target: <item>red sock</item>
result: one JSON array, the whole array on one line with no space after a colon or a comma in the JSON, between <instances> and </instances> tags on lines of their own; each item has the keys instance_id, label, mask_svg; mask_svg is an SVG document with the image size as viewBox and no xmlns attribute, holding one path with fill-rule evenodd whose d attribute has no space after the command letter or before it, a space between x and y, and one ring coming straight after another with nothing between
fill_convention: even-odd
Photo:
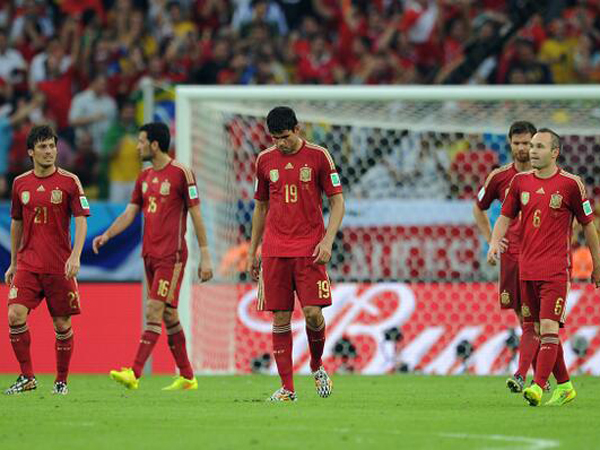
<instances>
[{"instance_id":1,"label":"red sock","mask_svg":"<svg viewBox=\"0 0 600 450\"><path fill-rule=\"evenodd\" d=\"M559 342L558 347L557 355L555 364L553 368L553 374L556 379L557 383L560 384L568 382L570 379L569 373L565 363L564 356L563 347L561 342Z\"/></svg>"},{"instance_id":2,"label":"red sock","mask_svg":"<svg viewBox=\"0 0 600 450\"><path fill-rule=\"evenodd\" d=\"M27 324L25 323L20 325L9 326L9 331L10 341L15 355L20 365L21 374L29 378L34 376L30 352L30 347L31 339Z\"/></svg>"},{"instance_id":3,"label":"red sock","mask_svg":"<svg viewBox=\"0 0 600 450\"><path fill-rule=\"evenodd\" d=\"M307 324L306 329L307 337L311 355L310 367L313 372L317 370L321 367L322 363L322 357L325 341L325 321L323 320L322 324L316 329L312 329Z\"/></svg>"},{"instance_id":4,"label":"red sock","mask_svg":"<svg viewBox=\"0 0 600 450\"><path fill-rule=\"evenodd\" d=\"M73 332L71 328L64 331L56 331L56 340L55 344L56 360L57 373L56 374L56 381L61 381L66 382L68 375L70 362L73 351L74 343Z\"/></svg>"},{"instance_id":5,"label":"red sock","mask_svg":"<svg viewBox=\"0 0 600 450\"><path fill-rule=\"evenodd\" d=\"M522 326L522 334L519 346L519 353L518 368L515 374L520 376L525 380L526 380L529 367L532 366L539 347L539 338L536 333L533 322L524 322ZM534 374L535 372L535 365L534 367Z\"/></svg>"},{"instance_id":6,"label":"red sock","mask_svg":"<svg viewBox=\"0 0 600 450\"><path fill-rule=\"evenodd\" d=\"M537 385L543 388L546 384L549 377L555 365L557 357L560 340L558 334L544 334L541 336L540 347L534 380Z\"/></svg>"},{"instance_id":7,"label":"red sock","mask_svg":"<svg viewBox=\"0 0 600 450\"><path fill-rule=\"evenodd\" d=\"M171 351L181 375L186 379L191 380L194 376L193 370L188 357L186 346L186 340L184 332L179 322L178 323L167 329L169 347Z\"/></svg>"},{"instance_id":8,"label":"red sock","mask_svg":"<svg viewBox=\"0 0 600 450\"><path fill-rule=\"evenodd\" d=\"M273 344L273 352L279 374L284 388L289 391L294 392L293 373L293 366L292 355L293 341L291 329L291 325L288 324L283 326L273 326L272 338Z\"/></svg>"},{"instance_id":9,"label":"red sock","mask_svg":"<svg viewBox=\"0 0 600 450\"><path fill-rule=\"evenodd\" d=\"M161 324L153 323L148 323L145 331L143 332L134 362L133 369L136 378L140 378L142 374L143 368L161 334Z\"/></svg>"}]
</instances>

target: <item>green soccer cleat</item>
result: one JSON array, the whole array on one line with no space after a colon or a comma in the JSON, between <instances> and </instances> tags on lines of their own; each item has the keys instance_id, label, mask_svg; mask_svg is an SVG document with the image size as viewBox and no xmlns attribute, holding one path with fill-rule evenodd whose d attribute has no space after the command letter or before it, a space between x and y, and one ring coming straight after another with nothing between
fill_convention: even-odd
<instances>
[{"instance_id":1,"label":"green soccer cleat","mask_svg":"<svg viewBox=\"0 0 600 450\"><path fill-rule=\"evenodd\" d=\"M198 383L195 377L190 380L187 379L182 376L177 376L173 383L161 389L165 391L184 390L198 390Z\"/></svg>"},{"instance_id":2,"label":"green soccer cleat","mask_svg":"<svg viewBox=\"0 0 600 450\"><path fill-rule=\"evenodd\" d=\"M266 401L273 402L293 402L297 401L297 397L295 393L285 389L281 387L270 396Z\"/></svg>"},{"instance_id":3,"label":"green soccer cleat","mask_svg":"<svg viewBox=\"0 0 600 450\"><path fill-rule=\"evenodd\" d=\"M322 398L326 398L330 396L332 392L333 383L322 365L317 371L313 372L314 381L317 394Z\"/></svg>"},{"instance_id":4,"label":"green soccer cleat","mask_svg":"<svg viewBox=\"0 0 600 450\"><path fill-rule=\"evenodd\" d=\"M520 393L522 392L524 388L525 380L519 375L513 375L506 380L506 385L509 390L513 393Z\"/></svg>"},{"instance_id":5,"label":"green soccer cleat","mask_svg":"<svg viewBox=\"0 0 600 450\"><path fill-rule=\"evenodd\" d=\"M134 371L130 368L123 368L119 371L115 370L110 371L110 377L115 381L123 385L128 389L133 390L137 390L139 386L139 380L135 376Z\"/></svg>"},{"instance_id":6,"label":"green soccer cleat","mask_svg":"<svg viewBox=\"0 0 600 450\"><path fill-rule=\"evenodd\" d=\"M538 406L541 404L541 400L543 395L543 389L538 385L534 383L530 387L523 389L523 396L530 406Z\"/></svg>"},{"instance_id":7,"label":"green soccer cleat","mask_svg":"<svg viewBox=\"0 0 600 450\"><path fill-rule=\"evenodd\" d=\"M572 383L570 382L563 383L557 386L553 392L550 400L544 404L546 406L562 406L570 402L575 398L577 394L573 387Z\"/></svg>"}]
</instances>

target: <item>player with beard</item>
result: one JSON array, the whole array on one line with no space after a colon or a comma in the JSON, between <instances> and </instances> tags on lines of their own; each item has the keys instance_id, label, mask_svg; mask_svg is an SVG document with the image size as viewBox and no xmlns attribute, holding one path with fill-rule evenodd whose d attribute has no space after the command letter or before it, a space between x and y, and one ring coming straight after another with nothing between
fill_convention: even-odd
<instances>
[{"instance_id":1,"label":"player with beard","mask_svg":"<svg viewBox=\"0 0 600 450\"><path fill-rule=\"evenodd\" d=\"M522 305L519 276L520 228L520 216L517 216L512 222L504 240L504 248L500 260L499 301L501 309L513 309L522 328L522 334L519 346L518 368L515 374L506 381L507 387L514 393L522 392L529 367L535 368L535 361L539 346L539 338L536 334L532 323L524 323L521 311ZM489 219L484 211L488 210L494 200L504 201L507 192L511 181L516 174L532 170L529 158L530 140L536 132L535 126L528 121L517 121L512 124L508 133L508 139L512 154L513 162L492 171L487 177L484 185L480 190L473 206L473 213L478 229L489 244L491 237L491 228Z\"/></svg>"}]
</instances>

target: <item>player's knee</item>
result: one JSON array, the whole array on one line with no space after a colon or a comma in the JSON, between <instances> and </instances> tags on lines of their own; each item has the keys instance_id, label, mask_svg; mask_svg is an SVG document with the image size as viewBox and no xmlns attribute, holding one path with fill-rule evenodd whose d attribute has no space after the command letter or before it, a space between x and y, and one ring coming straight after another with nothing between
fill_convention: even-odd
<instances>
[{"instance_id":1,"label":"player's knee","mask_svg":"<svg viewBox=\"0 0 600 450\"><path fill-rule=\"evenodd\" d=\"M66 317L54 317L53 320L55 330L59 332L63 332L68 330L71 326L71 321L70 317L64 316Z\"/></svg>"},{"instance_id":2,"label":"player's knee","mask_svg":"<svg viewBox=\"0 0 600 450\"><path fill-rule=\"evenodd\" d=\"M173 308L167 307L164 310L163 316L163 320L166 326L177 324L176 323L180 321L179 320L179 316L177 310Z\"/></svg>"},{"instance_id":3,"label":"player's knee","mask_svg":"<svg viewBox=\"0 0 600 450\"><path fill-rule=\"evenodd\" d=\"M25 323L27 318L27 312L20 309L16 308L9 307L8 312L8 322L9 326L14 326L21 325Z\"/></svg>"},{"instance_id":4,"label":"player's knee","mask_svg":"<svg viewBox=\"0 0 600 450\"><path fill-rule=\"evenodd\" d=\"M540 332L542 335L547 334L558 334L559 330L559 323L556 321L548 319L542 319L540 322Z\"/></svg>"},{"instance_id":5,"label":"player's knee","mask_svg":"<svg viewBox=\"0 0 600 450\"><path fill-rule=\"evenodd\" d=\"M292 315L291 311L275 311L273 314L273 325L276 326L283 326L289 324L291 321L291 315Z\"/></svg>"},{"instance_id":6,"label":"player's knee","mask_svg":"<svg viewBox=\"0 0 600 450\"><path fill-rule=\"evenodd\" d=\"M146 314L145 314L147 322L157 323L161 323L163 316L165 308L165 303L155 300L148 300L146 307Z\"/></svg>"},{"instance_id":7,"label":"player's knee","mask_svg":"<svg viewBox=\"0 0 600 450\"><path fill-rule=\"evenodd\" d=\"M303 312L307 323L312 326L317 326L322 323L323 318L321 308L314 306L308 306L303 308Z\"/></svg>"}]
</instances>

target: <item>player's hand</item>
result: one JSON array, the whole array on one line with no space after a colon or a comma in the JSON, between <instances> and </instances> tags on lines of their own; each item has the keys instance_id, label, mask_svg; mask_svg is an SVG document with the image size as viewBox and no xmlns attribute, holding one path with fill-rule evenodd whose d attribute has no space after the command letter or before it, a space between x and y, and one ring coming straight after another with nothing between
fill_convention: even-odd
<instances>
[{"instance_id":1,"label":"player's hand","mask_svg":"<svg viewBox=\"0 0 600 450\"><path fill-rule=\"evenodd\" d=\"M13 280L16 273L16 266L10 265L6 272L5 273L5 281L8 286L12 285Z\"/></svg>"},{"instance_id":2,"label":"player's hand","mask_svg":"<svg viewBox=\"0 0 600 450\"><path fill-rule=\"evenodd\" d=\"M593 268L593 269L591 277L592 283L594 283L595 287L598 288L600 287L600 266L597 266Z\"/></svg>"},{"instance_id":3,"label":"player's hand","mask_svg":"<svg viewBox=\"0 0 600 450\"><path fill-rule=\"evenodd\" d=\"M247 261L246 266L246 270L254 281L259 281L261 263L259 258L255 255L249 255Z\"/></svg>"},{"instance_id":4,"label":"player's hand","mask_svg":"<svg viewBox=\"0 0 600 450\"><path fill-rule=\"evenodd\" d=\"M213 273L212 264L209 256L208 258L202 258L198 268L198 276L201 282L206 282L213 278Z\"/></svg>"},{"instance_id":5,"label":"player's hand","mask_svg":"<svg viewBox=\"0 0 600 450\"><path fill-rule=\"evenodd\" d=\"M96 236L93 240L93 245L92 243L93 251L96 254L100 253L99 252L99 248L105 245L109 240L110 239L106 233L101 234L103 235Z\"/></svg>"},{"instance_id":6,"label":"player's hand","mask_svg":"<svg viewBox=\"0 0 600 450\"><path fill-rule=\"evenodd\" d=\"M67 279L70 279L74 277L78 274L80 267L80 258L72 254L71 254L67 260L65 264L65 275Z\"/></svg>"},{"instance_id":7,"label":"player's hand","mask_svg":"<svg viewBox=\"0 0 600 450\"><path fill-rule=\"evenodd\" d=\"M487 256L487 260L490 265L495 266L499 260L501 251L500 248L500 244L492 245L491 243Z\"/></svg>"},{"instance_id":8,"label":"player's hand","mask_svg":"<svg viewBox=\"0 0 600 450\"><path fill-rule=\"evenodd\" d=\"M332 243L327 241L324 237L315 248L312 254L315 258L312 263L319 264L326 264L330 261L331 257L332 249Z\"/></svg>"},{"instance_id":9,"label":"player's hand","mask_svg":"<svg viewBox=\"0 0 600 450\"><path fill-rule=\"evenodd\" d=\"M507 251L509 246L509 242L507 238L503 238L500 242L499 244L500 252L503 253Z\"/></svg>"}]
</instances>

